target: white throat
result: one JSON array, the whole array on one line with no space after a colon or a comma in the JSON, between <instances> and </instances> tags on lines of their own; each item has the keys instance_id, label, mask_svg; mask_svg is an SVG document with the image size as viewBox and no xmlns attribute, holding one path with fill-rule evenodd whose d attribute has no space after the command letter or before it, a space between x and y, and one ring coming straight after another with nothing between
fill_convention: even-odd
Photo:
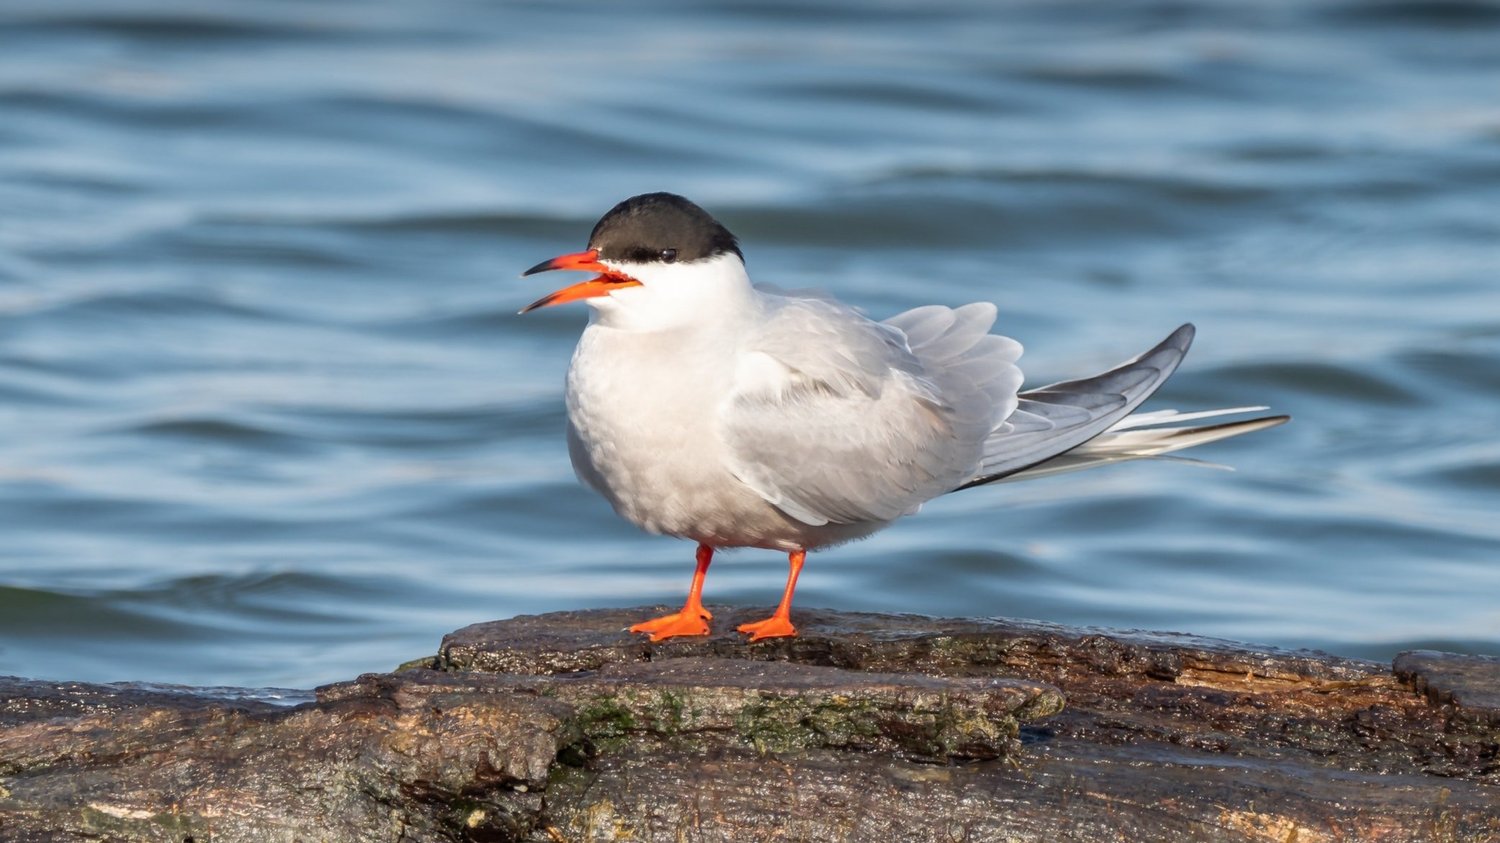
<instances>
[{"instance_id":1,"label":"white throat","mask_svg":"<svg viewBox=\"0 0 1500 843\"><path fill-rule=\"evenodd\" d=\"M603 260L605 265L641 282L640 286L618 289L605 296L588 299L594 324L638 333L668 330L745 315L753 306L754 291L741 258L731 252L709 259L685 263L637 263Z\"/></svg>"}]
</instances>

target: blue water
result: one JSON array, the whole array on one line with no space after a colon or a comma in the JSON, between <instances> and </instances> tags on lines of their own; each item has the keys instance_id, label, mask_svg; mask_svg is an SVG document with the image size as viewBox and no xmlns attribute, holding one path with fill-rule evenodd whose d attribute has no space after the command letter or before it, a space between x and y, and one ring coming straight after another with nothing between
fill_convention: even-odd
<instances>
[{"instance_id":1,"label":"blue water","mask_svg":"<svg viewBox=\"0 0 1500 843\"><path fill-rule=\"evenodd\" d=\"M786 287L821 287L880 316L928 302L996 301L1032 384L1094 372L1146 348L1184 320L1198 323L1198 345L1155 405L1191 409L1266 402L1295 423L1195 453L1238 471L1146 463L953 495L870 540L812 556L799 591L799 605L1179 630L1381 659L1415 645L1500 654L1500 4L1472 2L993 2L573 3L7 0L0 20L0 673L56 678L307 687L432 652L443 632L475 621L557 609L680 601L692 569L691 545L638 533L573 480L563 443L562 374L586 313L580 305L514 316L556 279L516 277L537 260L581 248L596 217L629 194L672 189L703 203L741 236L754 278ZM770 605L780 593L784 557L744 550L721 558L709 577L709 602Z\"/></svg>"}]
</instances>

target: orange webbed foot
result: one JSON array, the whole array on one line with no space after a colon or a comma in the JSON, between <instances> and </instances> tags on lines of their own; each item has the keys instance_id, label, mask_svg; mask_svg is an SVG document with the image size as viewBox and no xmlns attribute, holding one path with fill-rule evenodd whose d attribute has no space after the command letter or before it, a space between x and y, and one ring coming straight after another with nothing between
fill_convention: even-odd
<instances>
[{"instance_id":1,"label":"orange webbed foot","mask_svg":"<svg viewBox=\"0 0 1500 843\"><path fill-rule=\"evenodd\" d=\"M630 632L645 633L650 634L650 641L657 642L676 637L693 636L705 636L710 634L710 628L707 622L713 617L709 611L701 608L696 612L684 611L667 615L633 625L629 628Z\"/></svg>"},{"instance_id":2,"label":"orange webbed foot","mask_svg":"<svg viewBox=\"0 0 1500 843\"><path fill-rule=\"evenodd\" d=\"M795 637L797 633L788 616L774 615L762 621L742 624L736 629L740 632L749 634L751 642L780 637Z\"/></svg>"}]
</instances>

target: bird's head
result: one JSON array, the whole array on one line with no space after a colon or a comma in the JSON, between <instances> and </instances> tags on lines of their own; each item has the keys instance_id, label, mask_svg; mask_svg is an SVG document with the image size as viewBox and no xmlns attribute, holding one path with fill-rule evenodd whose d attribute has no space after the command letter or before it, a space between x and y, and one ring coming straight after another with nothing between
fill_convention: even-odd
<instances>
[{"instance_id":1,"label":"bird's head","mask_svg":"<svg viewBox=\"0 0 1500 843\"><path fill-rule=\"evenodd\" d=\"M622 303L652 309L697 309L703 299L717 296L721 285L748 286L741 253L734 235L702 208L681 196L663 192L638 195L620 202L600 219L591 233L586 251L558 256L528 269L522 276L563 269L598 273L594 278L555 291L525 307L522 312L584 298L597 309Z\"/></svg>"}]
</instances>

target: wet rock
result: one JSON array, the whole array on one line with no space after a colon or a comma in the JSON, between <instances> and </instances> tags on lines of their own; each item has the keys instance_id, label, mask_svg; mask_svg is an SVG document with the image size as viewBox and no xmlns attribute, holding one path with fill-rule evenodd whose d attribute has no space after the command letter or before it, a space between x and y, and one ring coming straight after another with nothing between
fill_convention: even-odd
<instances>
[{"instance_id":1,"label":"wet rock","mask_svg":"<svg viewBox=\"0 0 1500 843\"><path fill-rule=\"evenodd\" d=\"M435 657L325 688L296 706L273 705L255 695L0 680L0 840L694 840L1333 841L1500 840L1500 729L1496 726L1497 660L1411 652L1389 665L1171 634L1108 631L999 620L957 620L810 611L798 613L800 637L752 644L728 630L760 613L714 606L717 635L653 645L623 631L651 609L562 613L476 625L449 635Z\"/></svg>"},{"instance_id":2,"label":"wet rock","mask_svg":"<svg viewBox=\"0 0 1500 843\"><path fill-rule=\"evenodd\" d=\"M1426 695L1433 704L1450 707L1457 719L1479 725L1500 727L1500 659L1480 656L1468 656L1428 651L1408 651L1398 655L1394 663L1394 672L1400 679Z\"/></svg>"},{"instance_id":3,"label":"wet rock","mask_svg":"<svg viewBox=\"0 0 1500 843\"><path fill-rule=\"evenodd\" d=\"M139 841L261 841L271 839L370 840L521 839L540 811L541 797L559 750L580 739L569 706L533 696L494 698L439 694L414 697L374 688L370 694L285 708L201 705L199 697L161 698L123 709L36 720L0 730L0 840L98 839ZM50 697L56 690L45 683L10 686L11 694Z\"/></svg>"},{"instance_id":4,"label":"wet rock","mask_svg":"<svg viewBox=\"0 0 1500 843\"><path fill-rule=\"evenodd\" d=\"M800 637L752 644L730 630L757 612L714 606L716 635L653 645L623 630L651 610L604 610L525 617L470 626L445 637L436 662L445 669L548 675L648 661L690 658L778 661L927 676L1013 678L1047 683L1061 690L1068 708L1039 728L1052 737L1070 736L1101 743L1162 742L1226 754L1271 755L1290 752L1375 772L1410 770L1495 781L1496 773L1473 743L1492 744L1496 735L1467 731L1392 673L1390 666L1313 652L1250 647L1232 642L1180 634L1071 628L1042 623L996 619L954 619L810 611L798 615Z\"/></svg>"},{"instance_id":5,"label":"wet rock","mask_svg":"<svg viewBox=\"0 0 1500 843\"><path fill-rule=\"evenodd\" d=\"M192 688L188 687L134 684L49 683L0 676L0 728L28 721L64 716L101 713L153 706L170 706L182 709L234 707L244 711L271 710L280 702L293 701L311 696L306 692L278 689Z\"/></svg>"},{"instance_id":6,"label":"wet rock","mask_svg":"<svg viewBox=\"0 0 1500 843\"><path fill-rule=\"evenodd\" d=\"M548 677L435 673L417 670L390 676L372 676L319 690L323 701L356 698L378 688L407 697L505 692L534 694L572 705L575 724L590 741L613 748L640 739L673 745L730 745L763 753L825 748L892 754L935 762L1000 757L1015 746L1019 723L1051 715L1063 708L1062 696L1049 685L1019 680L933 677L909 674L879 674L797 664L682 658L667 661L609 665L597 671Z\"/></svg>"}]
</instances>

